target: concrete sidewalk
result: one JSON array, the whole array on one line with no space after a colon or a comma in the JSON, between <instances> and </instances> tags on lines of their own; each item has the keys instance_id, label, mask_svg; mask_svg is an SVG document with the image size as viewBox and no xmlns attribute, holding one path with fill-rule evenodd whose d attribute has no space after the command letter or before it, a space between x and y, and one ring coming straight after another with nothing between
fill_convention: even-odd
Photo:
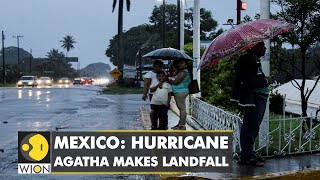
<instances>
[{"instance_id":1,"label":"concrete sidewalk","mask_svg":"<svg viewBox=\"0 0 320 180\"><path fill-rule=\"evenodd\" d=\"M202 173L189 173L178 175L160 175L159 179L167 179L171 180L182 179L282 179L286 180L293 179L320 179L320 153L319 153L301 155L281 157L277 158L275 157L266 159L265 166L263 167L245 166L241 166L234 162L230 173L210 173L206 172ZM150 129L150 120L148 108L142 107L140 110L142 122L143 122L144 129ZM178 115L174 112L177 110L173 107L168 113L169 128L173 127L178 123L179 119ZM187 130L197 130L197 123L193 121L189 115L187 122L193 126L187 125Z\"/></svg>"}]
</instances>

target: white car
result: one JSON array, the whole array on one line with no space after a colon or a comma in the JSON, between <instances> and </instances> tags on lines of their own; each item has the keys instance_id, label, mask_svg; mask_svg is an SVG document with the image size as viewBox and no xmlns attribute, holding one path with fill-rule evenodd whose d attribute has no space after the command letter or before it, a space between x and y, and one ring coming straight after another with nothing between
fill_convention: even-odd
<instances>
[{"instance_id":1,"label":"white car","mask_svg":"<svg viewBox=\"0 0 320 180\"><path fill-rule=\"evenodd\" d=\"M52 80L48 77L40 77L37 81L38 85L51 86L52 86Z\"/></svg>"},{"instance_id":2,"label":"white car","mask_svg":"<svg viewBox=\"0 0 320 180\"><path fill-rule=\"evenodd\" d=\"M37 87L38 83L37 82L37 77L35 76L22 76L20 80L18 81L17 86L20 87L28 86Z\"/></svg>"}]
</instances>

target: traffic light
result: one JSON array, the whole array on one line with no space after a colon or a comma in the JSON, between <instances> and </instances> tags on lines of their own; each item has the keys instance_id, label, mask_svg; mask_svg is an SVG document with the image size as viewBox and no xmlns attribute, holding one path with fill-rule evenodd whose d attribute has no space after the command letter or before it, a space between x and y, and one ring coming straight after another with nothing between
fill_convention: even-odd
<instances>
[{"instance_id":1,"label":"traffic light","mask_svg":"<svg viewBox=\"0 0 320 180\"><path fill-rule=\"evenodd\" d=\"M246 2L241 1L241 10L246 10L247 7Z\"/></svg>"}]
</instances>

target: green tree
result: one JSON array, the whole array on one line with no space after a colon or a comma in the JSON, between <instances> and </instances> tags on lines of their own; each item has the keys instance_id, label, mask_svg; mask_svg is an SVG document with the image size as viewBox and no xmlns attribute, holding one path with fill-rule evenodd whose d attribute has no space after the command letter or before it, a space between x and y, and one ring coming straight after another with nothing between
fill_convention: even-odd
<instances>
[{"instance_id":1,"label":"green tree","mask_svg":"<svg viewBox=\"0 0 320 180\"><path fill-rule=\"evenodd\" d=\"M123 47L127 50L123 54L124 63L129 65L133 65L138 61L137 53L141 47L141 45L148 41L148 39L151 39L147 46L142 50L142 54L158 48L162 47L161 34L162 23L162 6L155 6L151 15L149 18L151 24L145 24L134 27L123 33L123 41L124 39ZM169 47L176 47L176 49L178 45L177 34L177 10L176 5L170 4L165 4L166 14L166 45ZM120 65L119 56L119 51L118 45L119 41L118 34L111 39L108 47L105 52L106 56L110 58L110 60L114 65L118 66ZM217 31L212 31L208 36L212 39L224 31L220 29ZM185 33L185 43L189 43L193 41L192 40L191 33ZM205 10L201 10L202 13L206 12ZM186 32L188 31L188 27L186 27ZM207 15L203 17L208 17ZM205 19L202 20L205 22Z\"/></svg>"},{"instance_id":2,"label":"green tree","mask_svg":"<svg viewBox=\"0 0 320 180\"><path fill-rule=\"evenodd\" d=\"M123 68L124 58L123 53L124 51L122 35L123 37L123 10L124 0L119 0L118 17L118 45L119 55L118 57L119 59L118 67L121 71ZM127 11L131 11L130 10L131 3L130 0L126 0L126 3ZM112 11L113 12L114 12L117 2L117 0L113 0Z\"/></svg>"},{"instance_id":3,"label":"green tree","mask_svg":"<svg viewBox=\"0 0 320 180\"><path fill-rule=\"evenodd\" d=\"M302 59L299 63L300 67L294 66L297 72L301 74L302 78L302 83L300 84L294 80L294 76L286 70L287 74L295 81L294 85L300 90L301 102L302 115L307 116L308 101L310 96L317 84L320 79L320 75L316 80L313 88L309 89L305 89L306 78L309 78L306 70L306 66L308 59L308 49L317 42L319 41L320 37L319 31L320 23L320 15L319 13L320 9L320 5L319 0L272 0L272 2L279 6L280 10L276 13L276 17L281 20L292 23L298 26L293 30L289 32L287 36L284 36L283 41L288 42L293 45L297 45L299 50L298 59Z\"/></svg>"},{"instance_id":4,"label":"green tree","mask_svg":"<svg viewBox=\"0 0 320 180\"><path fill-rule=\"evenodd\" d=\"M59 42L63 42L62 43L61 47L67 50L66 57L68 56L68 52L75 47L74 46L73 44L77 42L75 40L72 36L68 35L62 38L64 39Z\"/></svg>"},{"instance_id":5,"label":"green tree","mask_svg":"<svg viewBox=\"0 0 320 180\"><path fill-rule=\"evenodd\" d=\"M201 40L211 40L216 37L213 36L217 34L219 35L221 33L216 33L216 29L218 25L218 21L214 20L211 12L203 8L201 8L200 11L200 35ZM190 36L192 35L193 19L193 10L191 7L188 12L185 14L187 31ZM223 32L222 28L217 31L219 32Z\"/></svg>"},{"instance_id":6,"label":"green tree","mask_svg":"<svg viewBox=\"0 0 320 180\"><path fill-rule=\"evenodd\" d=\"M48 60L44 61L42 65L42 67L43 69L41 74L45 74L45 72L50 71L54 71L54 74L52 74L53 79L54 78L59 78L63 76L70 76L75 73L73 68L71 68L71 64L68 63L64 60L65 56L62 51L60 53L58 49L51 49L47 54L47 56Z\"/></svg>"},{"instance_id":7,"label":"green tree","mask_svg":"<svg viewBox=\"0 0 320 180\"><path fill-rule=\"evenodd\" d=\"M160 38L158 33L153 33L154 29L152 25L145 24L135 27L131 28L123 34L124 44L124 48L128 50L123 54L124 56L124 64L131 65L139 64L138 63L139 58L137 53L143 44L147 42L150 39L148 46L141 50L142 54L146 54L146 52L148 52L154 49L162 47L161 46L161 41L159 41ZM110 60L114 65L119 66L119 52L117 46L118 42L118 38L117 35L111 39L108 47L106 51L105 52L106 56L110 58Z\"/></svg>"},{"instance_id":8,"label":"green tree","mask_svg":"<svg viewBox=\"0 0 320 180\"><path fill-rule=\"evenodd\" d=\"M223 59L219 61L216 65L210 68L207 68L201 71L201 94L203 99L209 103L214 105L219 106L225 109L233 109L235 108L234 104L230 101L232 83L234 76L234 65L238 56L236 56L229 59ZM184 50L188 55L192 57L193 53L193 48L191 43L184 45ZM201 47L200 51L201 57L204 52L206 48Z\"/></svg>"}]
</instances>

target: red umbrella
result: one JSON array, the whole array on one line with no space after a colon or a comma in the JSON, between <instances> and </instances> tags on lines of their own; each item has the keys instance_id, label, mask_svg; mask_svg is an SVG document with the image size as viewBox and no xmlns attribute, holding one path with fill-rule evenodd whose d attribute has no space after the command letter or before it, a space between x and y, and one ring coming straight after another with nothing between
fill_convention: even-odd
<instances>
[{"instance_id":1,"label":"red umbrella","mask_svg":"<svg viewBox=\"0 0 320 180\"><path fill-rule=\"evenodd\" d=\"M238 53L244 50L252 47L263 40L270 39L282 33L286 32L291 28L295 27L295 25L285 22L269 19L261 19L252 21L238 25L226 31L213 40L202 56L200 66L197 68L202 69L214 65L221 59L229 57Z\"/></svg>"}]
</instances>

